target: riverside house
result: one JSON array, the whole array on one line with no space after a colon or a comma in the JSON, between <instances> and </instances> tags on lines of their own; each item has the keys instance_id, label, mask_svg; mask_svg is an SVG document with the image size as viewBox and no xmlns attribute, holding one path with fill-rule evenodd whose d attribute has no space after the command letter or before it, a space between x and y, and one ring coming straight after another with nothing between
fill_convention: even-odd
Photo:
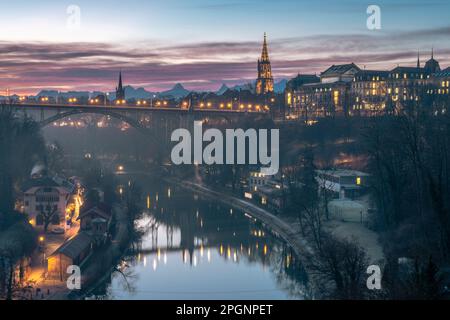
<instances>
[{"instance_id":1,"label":"riverside house","mask_svg":"<svg viewBox=\"0 0 450 320\"><path fill-rule=\"evenodd\" d=\"M61 178L44 176L43 177L33 178L29 179L22 187L23 195L23 212L28 215L30 223L35 227L43 227L44 223L43 213L54 213L51 219L51 225L59 225L64 223L66 212L66 208L71 196L75 190L75 186L69 182Z\"/></svg>"}]
</instances>

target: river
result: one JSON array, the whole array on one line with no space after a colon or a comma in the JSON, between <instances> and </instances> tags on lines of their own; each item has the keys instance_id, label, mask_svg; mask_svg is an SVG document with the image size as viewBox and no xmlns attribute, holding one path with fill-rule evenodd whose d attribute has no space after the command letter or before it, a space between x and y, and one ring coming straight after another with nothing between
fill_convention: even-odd
<instances>
[{"instance_id":1,"label":"river","mask_svg":"<svg viewBox=\"0 0 450 320\"><path fill-rule=\"evenodd\" d=\"M307 277L300 262L286 242L272 233L269 228L263 225L247 213L238 211L210 200L202 199L199 195L160 181L145 180L141 177L139 184L142 188L142 206L145 208L141 218L136 222L136 229L142 232L137 252L127 255L105 282L95 290L93 298L119 300L174 299L308 299ZM120 188L127 188L127 181L122 181Z\"/></svg>"}]
</instances>

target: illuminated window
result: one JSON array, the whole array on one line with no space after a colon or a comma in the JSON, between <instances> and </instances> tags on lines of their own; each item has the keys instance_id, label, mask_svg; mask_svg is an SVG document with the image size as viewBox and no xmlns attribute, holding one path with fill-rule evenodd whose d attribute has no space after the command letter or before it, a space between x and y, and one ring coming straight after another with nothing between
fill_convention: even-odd
<instances>
[{"instance_id":1,"label":"illuminated window","mask_svg":"<svg viewBox=\"0 0 450 320\"><path fill-rule=\"evenodd\" d=\"M356 183L357 185L361 185L361 177L357 177L356 179Z\"/></svg>"},{"instance_id":2,"label":"illuminated window","mask_svg":"<svg viewBox=\"0 0 450 320\"><path fill-rule=\"evenodd\" d=\"M334 103L335 105L339 104L339 91L334 91L333 93L333 97Z\"/></svg>"}]
</instances>

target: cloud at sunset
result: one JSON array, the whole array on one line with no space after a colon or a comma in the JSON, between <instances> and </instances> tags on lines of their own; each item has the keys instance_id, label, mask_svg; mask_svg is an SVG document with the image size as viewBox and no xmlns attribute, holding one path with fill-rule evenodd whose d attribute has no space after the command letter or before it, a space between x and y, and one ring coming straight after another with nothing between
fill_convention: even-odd
<instances>
[{"instance_id":1,"label":"cloud at sunset","mask_svg":"<svg viewBox=\"0 0 450 320\"><path fill-rule=\"evenodd\" d=\"M147 41L123 43L89 42L62 43L35 41L23 42L0 41L0 90L10 89L11 93L33 94L42 89L71 90L90 90L111 91L116 84L118 71L123 70L125 83L155 91L165 90L179 82L184 84L188 89L203 90L216 90L223 83L232 85L255 80L256 74L256 63L261 51L261 38L254 41L222 41L212 42L208 41L177 44ZM390 69L398 65L414 65L419 49L424 63L429 58L431 47L435 46L435 56L444 67L450 65L450 45L442 40L450 36L450 26L441 28L371 34L365 33L360 34L303 36L271 39L269 34L269 47L275 79L288 78L300 73L319 73L332 64L354 62L369 69Z\"/></svg>"}]
</instances>

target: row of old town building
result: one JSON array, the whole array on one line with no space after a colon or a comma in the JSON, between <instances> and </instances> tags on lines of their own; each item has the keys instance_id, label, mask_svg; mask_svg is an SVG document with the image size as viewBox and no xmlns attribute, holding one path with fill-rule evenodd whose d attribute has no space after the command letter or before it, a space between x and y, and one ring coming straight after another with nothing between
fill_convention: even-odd
<instances>
[{"instance_id":1,"label":"row of old town building","mask_svg":"<svg viewBox=\"0 0 450 320\"><path fill-rule=\"evenodd\" d=\"M285 95L286 114L288 118L312 121L321 117L345 115L350 116L372 116L387 113L394 113L410 105L419 103L433 107L435 112L445 112L448 104L450 84L450 67L442 71L432 52L431 59L427 61L423 68L420 64L419 58L415 67L403 67L399 66L390 71L372 70L362 69L353 63L340 65L333 65L318 76L314 75L299 75L288 82Z\"/></svg>"}]
</instances>

